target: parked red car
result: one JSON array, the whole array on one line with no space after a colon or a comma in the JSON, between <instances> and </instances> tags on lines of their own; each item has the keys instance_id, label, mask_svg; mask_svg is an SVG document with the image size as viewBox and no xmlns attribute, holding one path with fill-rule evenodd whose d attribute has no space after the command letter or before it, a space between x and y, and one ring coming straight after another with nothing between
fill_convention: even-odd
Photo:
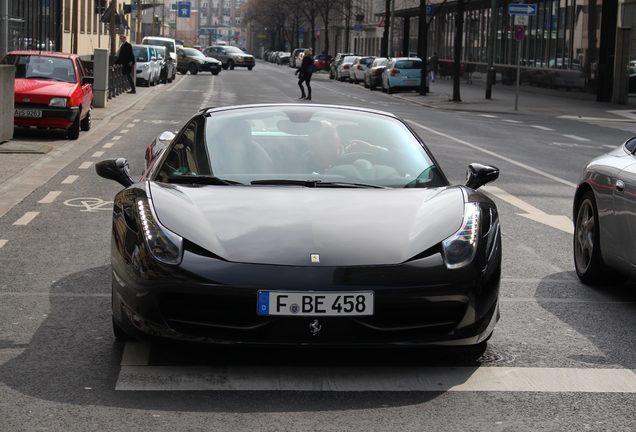
<instances>
[{"instance_id":1,"label":"parked red car","mask_svg":"<svg viewBox=\"0 0 636 432\"><path fill-rule=\"evenodd\" d=\"M324 70L328 70L331 62L332 61L332 57L330 55L326 54L320 54L315 57L314 61L314 65L317 71Z\"/></svg>"},{"instance_id":2,"label":"parked red car","mask_svg":"<svg viewBox=\"0 0 636 432\"><path fill-rule=\"evenodd\" d=\"M11 51L3 58L1 63L14 65L16 69L15 74L15 104L14 125L25 127L31 126L48 128L65 129L69 139L78 139L80 131L88 131L91 126L91 114L93 98L92 79L78 55L35 51Z\"/></svg>"}]
</instances>

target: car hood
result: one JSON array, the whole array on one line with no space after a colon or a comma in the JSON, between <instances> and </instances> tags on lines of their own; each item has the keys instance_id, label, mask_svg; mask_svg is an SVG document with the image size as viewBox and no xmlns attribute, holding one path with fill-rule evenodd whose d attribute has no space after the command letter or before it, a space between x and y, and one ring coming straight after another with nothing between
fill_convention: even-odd
<instances>
[{"instance_id":1,"label":"car hood","mask_svg":"<svg viewBox=\"0 0 636 432\"><path fill-rule=\"evenodd\" d=\"M20 78L15 79L15 98L16 102L22 102L24 97L30 98L32 103L48 103L51 97L70 97L77 84L50 80L44 80ZM42 101L44 97L47 101Z\"/></svg>"},{"instance_id":2,"label":"car hood","mask_svg":"<svg viewBox=\"0 0 636 432\"><path fill-rule=\"evenodd\" d=\"M211 63L222 63L219 60L212 57L206 56L205 59L206 62Z\"/></svg>"},{"instance_id":3,"label":"car hood","mask_svg":"<svg viewBox=\"0 0 636 432\"><path fill-rule=\"evenodd\" d=\"M464 208L464 195L459 187L428 189L338 189L267 186L252 187L232 186L189 186L150 182L151 197L158 218L163 226L224 259L233 262L299 266L310 265L310 254L320 254L320 263L312 266L353 266L395 264L404 262L433 246L455 233L461 226Z\"/></svg>"}]
</instances>

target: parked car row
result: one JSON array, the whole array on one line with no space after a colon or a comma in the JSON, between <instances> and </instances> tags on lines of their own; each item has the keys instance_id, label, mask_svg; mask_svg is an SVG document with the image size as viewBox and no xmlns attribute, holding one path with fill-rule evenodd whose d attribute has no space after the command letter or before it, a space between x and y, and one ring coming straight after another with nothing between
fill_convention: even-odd
<instances>
[{"instance_id":1,"label":"parked car row","mask_svg":"<svg viewBox=\"0 0 636 432\"><path fill-rule=\"evenodd\" d=\"M132 44L133 51L136 61L136 80L138 85L152 86L161 83L165 84L173 81L176 71L175 64L167 52L166 48L162 46L144 45L138 45Z\"/></svg>"},{"instance_id":2,"label":"parked car row","mask_svg":"<svg viewBox=\"0 0 636 432\"><path fill-rule=\"evenodd\" d=\"M292 53L287 51L266 51L264 56L264 60L273 63L280 65L288 64L289 66Z\"/></svg>"},{"instance_id":3,"label":"parked car row","mask_svg":"<svg viewBox=\"0 0 636 432\"><path fill-rule=\"evenodd\" d=\"M391 58L367 56L339 53L330 66L330 78L353 83L363 83L365 88L372 90L379 88L390 94L397 90L415 90L420 87L422 62L418 57L401 57Z\"/></svg>"}]
</instances>

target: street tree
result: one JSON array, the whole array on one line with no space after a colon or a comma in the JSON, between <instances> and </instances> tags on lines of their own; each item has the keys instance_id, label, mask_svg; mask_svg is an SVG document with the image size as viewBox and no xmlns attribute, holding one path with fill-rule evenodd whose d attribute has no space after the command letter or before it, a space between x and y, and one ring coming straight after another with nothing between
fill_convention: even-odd
<instances>
[{"instance_id":1,"label":"street tree","mask_svg":"<svg viewBox=\"0 0 636 432\"><path fill-rule=\"evenodd\" d=\"M314 0L319 14L323 21L325 31L324 40L324 52L329 53L330 46L329 45L329 26L332 18L337 19L336 13L341 10L340 6L343 0Z\"/></svg>"},{"instance_id":2,"label":"street tree","mask_svg":"<svg viewBox=\"0 0 636 432\"><path fill-rule=\"evenodd\" d=\"M461 102L460 91L461 58L462 50L464 15L465 5L467 0L457 0L455 15L455 27L453 69L453 95L452 100L455 102Z\"/></svg>"}]
</instances>

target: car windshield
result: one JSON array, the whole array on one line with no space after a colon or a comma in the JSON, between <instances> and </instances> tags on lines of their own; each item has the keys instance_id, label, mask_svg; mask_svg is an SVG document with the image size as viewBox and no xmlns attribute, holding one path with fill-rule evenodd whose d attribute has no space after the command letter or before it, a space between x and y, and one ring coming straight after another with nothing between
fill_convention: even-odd
<instances>
[{"instance_id":1,"label":"car windshield","mask_svg":"<svg viewBox=\"0 0 636 432\"><path fill-rule=\"evenodd\" d=\"M187 176L186 181L198 175L209 184L229 184L326 187L439 187L447 184L445 178L417 138L404 123L388 115L343 108L278 106L235 109L211 113L198 126L195 119L174 142L154 176L157 181L170 182L181 176Z\"/></svg>"},{"instance_id":2,"label":"car windshield","mask_svg":"<svg viewBox=\"0 0 636 432\"><path fill-rule=\"evenodd\" d=\"M173 42L164 40L156 39L145 39L143 44L162 46L166 48L168 52L174 52L175 50L175 46Z\"/></svg>"},{"instance_id":3,"label":"car windshield","mask_svg":"<svg viewBox=\"0 0 636 432\"><path fill-rule=\"evenodd\" d=\"M135 58L137 62L148 62L149 60L148 51L147 47L133 46L133 51Z\"/></svg>"},{"instance_id":4,"label":"car windshield","mask_svg":"<svg viewBox=\"0 0 636 432\"><path fill-rule=\"evenodd\" d=\"M59 81L71 83L76 83L77 81L72 59L46 56L30 55L15 55L9 54L4 61L8 64L15 65L15 78L38 79Z\"/></svg>"},{"instance_id":5,"label":"car windshield","mask_svg":"<svg viewBox=\"0 0 636 432\"><path fill-rule=\"evenodd\" d=\"M354 56L345 56L343 60L343 64L346 63L351 63L351 64L355 62L356 57Z\"/></svg>"},{"instance_id":6,"label":"car windshield","mask_svg":"<svg viewBox=\"0 0 636 432\"><path fill-rule=\"evenodd\" d=\"M230 46L226 46L225 49L227 53L235 53L244 54L244 51L243 51L237 47Z\"/></svg>"},{"instance_id":7,"label":"car windshield","mask_svg":"<svg viewBox=\"0 0 636 432\"><path fill-rule=\"evenodd\" d=\"M205 57L205 55L203 53L196 49L192 48L183 48L184 53L188 56L191 57Z\"/></svg>"},{"instance_id":8,"label":"car windshield","mask_svg":"<svg viewBox=\"0 0 636 432\"><path fill-rule=\"evenodd\" d=\"M164 51L162 48L156 48L156 55L157 59L161 59L160 60L164 59L165 56Z\"/></svg>"}]
</instances>

